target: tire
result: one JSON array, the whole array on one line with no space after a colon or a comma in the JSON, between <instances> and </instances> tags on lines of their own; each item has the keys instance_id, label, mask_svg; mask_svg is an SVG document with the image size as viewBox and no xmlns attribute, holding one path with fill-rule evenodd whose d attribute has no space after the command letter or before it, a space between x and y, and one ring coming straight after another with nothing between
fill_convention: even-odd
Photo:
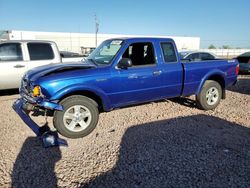
<instances>
[{"instance_id":1,"label":"tire","mask_svg":"<svg viewBox=\"0 0 250 188\"><path fill-rule=\"evenodd\" d=\"M207 110L211 110L216 108L219 104L222 97L222 89L221 85L217 82L212 80L207 80L204 84L201 90L201 92L197 95L196 96L196 101L197 105L200 109Z\"/></svg>"},{"instance_id":2,"label":"tire","mask_svg":"<svg viewBox=\"0 0 250 188\"><path fill-rule=\"evenodd\" d=\"M63 111L55 111L54 114L53 122L54 126L60 134L66 137L71 138L80 138L86 136L92 132L95 128L98 122L99 117L98 104L93 100L87 97L78 95L74 95L76 96L71 96L64 99L60 102L60 105L62 105L64 109Z\"/></svg>"}]
</instances>

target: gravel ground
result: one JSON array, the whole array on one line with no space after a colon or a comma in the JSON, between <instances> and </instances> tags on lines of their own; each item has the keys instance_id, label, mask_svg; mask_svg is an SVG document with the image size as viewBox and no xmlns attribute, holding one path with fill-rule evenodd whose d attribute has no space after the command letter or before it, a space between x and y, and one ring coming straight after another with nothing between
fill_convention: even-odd
<instances>
[{"instance_id":1,"label":"gravel ground","mask_svg":"<svg viewBox=\"0 0 250 188\"><path fill-rule=\"evenodd\" d=\"M52 148L44 149L39 141L29 129L14 112L11 108L13 101L18 98L18 94L2 93L0 97L0 118L1 122L0 137L0 187L121 187L231 187L250 187L250 75L239 76L239 87L232 87L227 93L227 98L213 111L204 112L196 108L192 97L188 99L175 99L121 109L100 115L100 121L96 129L85 138L73 140L68 139L69 147ZM35 120L43 125L44 119L39 117Z\"/></svg>"}]
</instances>

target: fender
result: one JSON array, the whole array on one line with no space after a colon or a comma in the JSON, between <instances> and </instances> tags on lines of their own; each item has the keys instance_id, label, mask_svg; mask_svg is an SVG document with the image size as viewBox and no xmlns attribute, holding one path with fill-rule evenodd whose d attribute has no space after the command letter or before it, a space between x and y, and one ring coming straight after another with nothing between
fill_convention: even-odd
<instances>
[{"instance_id":1,"label":"fender","mask_svg":"<svg viewBox=\"0 0 250 188\"><path fill-rule=\"evenodd\" d=\"M71 85L67 87L63 88L56 93L50 100L52 101L54 100L58 100L71 93L76 92L86 91L94 93L96 93L94 94L101 98L104 110L106 111L110 111L112 109L111 105L110 100L106 94L100 89L96 87L83 86L79 86L79 84L74 84L76 85Z\"/></svg>"},{"instance_id":2,"label":"fender","mask_svg":"<svg viewBox=\"0 0 250 188\"><path fill-rule=\"evenodd\" d=\"M202 79L197 90L195 94L196 94L196 95L200 93L203 86L205 82L205 81L209 79L209 77L214 76L219 76L223 78L225 82L226 75L227 74L218 69L214 69L216 70L212 70L207 73Z\"/></svg>"}]
</instances>

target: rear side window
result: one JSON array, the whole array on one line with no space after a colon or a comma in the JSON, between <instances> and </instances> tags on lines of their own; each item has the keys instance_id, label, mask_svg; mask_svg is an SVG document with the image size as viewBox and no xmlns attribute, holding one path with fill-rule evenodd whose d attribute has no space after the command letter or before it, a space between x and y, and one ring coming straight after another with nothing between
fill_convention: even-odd
<instances>
[{"instance_id":1,"label":"rear side window","mask_svg":"<svg viewBox=\"0 0 250 188\"><path fill-rule=\"evenodd\" d=\"M21 44L17 43L11 43L7 44L7 43L5 44L1 44L0 47L0 64L2 60L3 61L22 61L23 59L21 47Z\"/></svg>"},{"instance_id":2,"label":"rear side window","mask_svg":"<svg viewBox=\"0 0 250 188\"><path fill-rule=\"evenodd\" d=\"M164 58L164 61L168 63L173 62L177 62L177 58L173 44L169 42L170 43L161 43L161 46Z\"/></svg>"},{"instance_id":3,"label":"rear side window","mask_svg":"<svg viewBox=\"0 0 250 188\"><path fill-rule=\"evenodd\" d=\"M28 43L28 49L30 56L30 60L49 60L54 58L54 54L52 48L50 44L42 43Z\"/></svg>"}]
</instances>

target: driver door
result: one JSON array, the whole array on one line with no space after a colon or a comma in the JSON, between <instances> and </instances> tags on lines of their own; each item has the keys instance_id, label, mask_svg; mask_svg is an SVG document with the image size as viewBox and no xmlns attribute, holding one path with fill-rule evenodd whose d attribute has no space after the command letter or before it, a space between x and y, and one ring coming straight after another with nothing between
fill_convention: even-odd
<instances>
[{"instance_id":1,"label":"driver door","mask_svg":"<svg viewBox=\"0 0 250 188\"><path fill-rule=\"evenodd\" d=\"M132 67L125 69L117 69L113 71L114 81L112 87L111 103L118 107L133 104L144 102L159 98L161 94L160 89L161 72L156 61L154 49L152 43L147 42L145 43L133 43L129 46L125 52L122 57L125 58L130 58L132 62Z\"/></svg>"}]
</instances>

